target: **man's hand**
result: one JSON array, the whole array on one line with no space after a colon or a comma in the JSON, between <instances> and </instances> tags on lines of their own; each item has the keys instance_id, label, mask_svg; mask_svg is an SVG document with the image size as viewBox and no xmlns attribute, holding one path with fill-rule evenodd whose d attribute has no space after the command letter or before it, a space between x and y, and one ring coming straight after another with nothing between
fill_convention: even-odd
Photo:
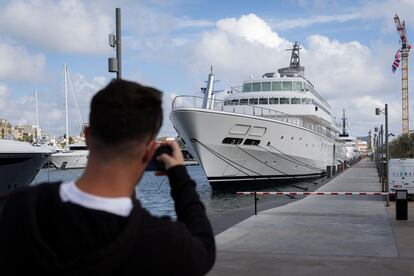
<instances>
[{"instance_id":1,"label":"man's hand","mask_svg":"<svg viewBox=\"0 0 414 276\"><path fill-rule=\"evenodd\" d=\"M165 153L161 155L157 158L157 160L162 162L166 165L165 166L166 171L171 168L175 166L182 165L184 165L184 158L178 144L174 141L166 141L160 144L163 145L167 145L171 146L172 150L172 155L165 154ZM156 172L157 175L163 175L166 173L162 172Z\"/></svg>"}]
</instances>

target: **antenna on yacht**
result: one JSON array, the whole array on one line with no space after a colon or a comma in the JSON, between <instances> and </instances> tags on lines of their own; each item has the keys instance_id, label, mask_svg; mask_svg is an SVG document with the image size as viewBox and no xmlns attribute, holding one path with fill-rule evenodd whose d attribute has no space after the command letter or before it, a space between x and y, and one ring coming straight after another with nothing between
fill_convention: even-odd
<instances>
[{"instance_id":1,"label":"antenna on yacht","mask_svg":"<svg viewBox=\"0 0 414 276\"><path fill-rule=\"evenodd\" d=\"M345 109L343 109L342 125L343 132L343 136L346 136L347 135L346 126L346 121L347 119L345 113Z\"/></svg>"},{"instance_id":2,"label":"antenna on yacht","mask_svg":"<svg viewBox=\"0 0 414 276\"><path fill-rule=\"evenodd\" d=\"M65 133L66 137L65 142L65 150L67 151L69 150L69 146L68 121L68 108L67 89L67 66L68 65L64 64L64 84L65 102Z\"/></svg>"},{"instance_id":3,"label":"antenna on yacht","mask_svg":"<svg viewBox=\"0 0 414 276\"><path fill-rule=\"evenodd\" d=\"M207 87L204 91L204 96L202 106L202 108L209 109L211 109L212 108L213 96L214 80L215 76L213 73L213 66L211 66L210 71L208 78Z\"/></svg>"},{"instance_id":4,"label":"antenna on yacht","mask_svg":"<svg viewBox=\"0 0 414 276\"><path fill-rule=\"evenodd\" d=\"M286 49L286 51L292 51L291 56L290 64L290 68L300 69L300 61L299 50L302 49L296 41L292 49Z\"/></svg>"},{"instance_id":5,"label":"antenna on yacht","mask_svg":"<svg viewBox=\"0 0 414 276\"><path fill-rule=\"evenodd\" d=\"M304 67L300 65L300 59L299 50L301 49L298 42L295 42L292 49L286 49L286 51L291 51L291 53L290 66L284 68L278 69L278 73L279 73L281 77L296 77L301 76L299 77L304 77Z\"/></svg>"}]
</instances>

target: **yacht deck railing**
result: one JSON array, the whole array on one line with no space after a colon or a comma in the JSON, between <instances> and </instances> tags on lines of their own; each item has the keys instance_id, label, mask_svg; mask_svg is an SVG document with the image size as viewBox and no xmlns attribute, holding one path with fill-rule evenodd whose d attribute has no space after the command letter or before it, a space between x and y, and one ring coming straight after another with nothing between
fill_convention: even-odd
<instances>
[{"instance_id":1,"label":"yacht deck railing","mask_svg":"<svg viewBox=\"0 0 414 276\"><path fill-rule=\"evenodd\" d=\"M299 126L304 127L303 121L300 117L275 110L247 104L241 105L224 105L225 101L209 98L207 105L209 110L213 110L233 113L258 117L261 117L294 124ZM176 109L185 108L203 108L203 97L193 96L188 96L185 95L181 96L176 96L172 103L172 110Z\"/></svg>"}]
</instances>

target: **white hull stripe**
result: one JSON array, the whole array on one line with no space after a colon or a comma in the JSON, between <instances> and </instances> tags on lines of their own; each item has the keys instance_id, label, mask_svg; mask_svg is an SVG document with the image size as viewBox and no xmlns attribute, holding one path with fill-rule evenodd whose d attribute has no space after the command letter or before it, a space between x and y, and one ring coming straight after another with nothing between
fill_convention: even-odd
<instances>
[{"instance_id":1,"label":"white hull stripe","mask_svg":"<svg viewBox=\"0 0 414 276\"><path fill-rule=\"evenodd\" d=\"M237 195L278 195L293 195L291 196L300 195L333 195L337 196L342 195L361 195L372 196L385 195L394 194L396 193L380 192L237 192Z\"/></svg>"}]
</instances>

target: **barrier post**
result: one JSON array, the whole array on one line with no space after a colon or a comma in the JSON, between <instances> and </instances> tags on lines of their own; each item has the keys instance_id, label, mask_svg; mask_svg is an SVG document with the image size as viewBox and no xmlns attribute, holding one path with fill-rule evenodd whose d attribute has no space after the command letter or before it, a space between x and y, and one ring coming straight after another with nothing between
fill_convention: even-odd
<instances>
[{"instance_id":1,"label":"barrier post","mask_svg":"<svg viewBox=\"0 0 414 276\"><path fill-rule=\"evenodd\" d=\"M257 215L257 199L258 201L257 197L257 193L255 192L254 192L254 214Z\"/></svg>"},{"instance_id":2,"label":"barrier post","mask_svg":"<svg viewBox=\"0 0 414 276\"><path fill-rule=\"evenodd\" d=\"M333 168L331 166L327 166L326 169L327 178L331 178L332 176L332 172L331 168Z\"/></svg>"},{"instance_id":3,"label":"barrier post","mask_svg":"<svg viewBox=\"0 0 414 276\"><path fill-rule=\"evenodd\" d=\"M407 194L407 190L396 190L395 202L396 210L396 220L407 220L408 216L408 209Z\"/></svg>"}]
</instances>

